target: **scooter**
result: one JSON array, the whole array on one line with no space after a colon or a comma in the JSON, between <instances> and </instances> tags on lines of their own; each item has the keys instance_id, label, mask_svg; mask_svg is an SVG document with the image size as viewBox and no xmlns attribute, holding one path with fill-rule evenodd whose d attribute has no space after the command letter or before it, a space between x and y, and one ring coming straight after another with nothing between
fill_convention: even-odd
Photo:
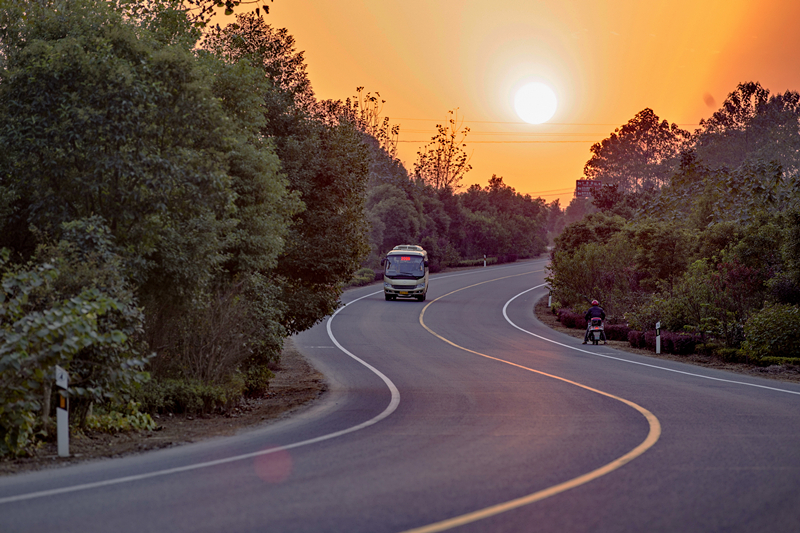
<instances>
[{"instance_id":1,"label":"scooter","mask_svg":"<svg viewBox=\"0 0 800 533\"><path fill-rule=\"evenodd\" d=\"M593 317L590 322L589 329L588 338L592 343L593 345L597 345L601 339L605 342L606 338L604 333L604 329L603 320L598 317Z\"/></svg>"}]
</instances>

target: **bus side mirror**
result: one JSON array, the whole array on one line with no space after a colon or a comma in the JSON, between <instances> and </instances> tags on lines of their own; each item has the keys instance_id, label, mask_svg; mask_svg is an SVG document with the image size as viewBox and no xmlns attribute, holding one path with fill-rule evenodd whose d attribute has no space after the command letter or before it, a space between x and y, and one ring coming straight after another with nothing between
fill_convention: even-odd
<instances>
[{"instance_id":1,"label":"bus side mirror","mask_svg":"<svg viewBox=\"0 0 800 533\"><path fill-rule=\"evenodd\" d=\"M429 267L429 261L425 260L424 263L424 267L427 267L425 268Z\"/></svg>"},{"instance_id":2,"label":"bus side mirror","mask_svg":"<svg viewBox=\"0 0 800 533\"><path fill-rule=\"evenodd\" d=\"M380 263L381 267L383 267L385 263L385 258L384 258L382 259L381 259Z\"/></svg>"}]
</instances>

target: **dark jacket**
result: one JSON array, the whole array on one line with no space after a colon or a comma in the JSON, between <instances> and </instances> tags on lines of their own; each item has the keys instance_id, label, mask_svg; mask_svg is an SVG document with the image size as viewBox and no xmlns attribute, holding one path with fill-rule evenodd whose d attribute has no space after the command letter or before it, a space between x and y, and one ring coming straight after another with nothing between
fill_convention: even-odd
<instances>
[{"instance_id":1,"label":"dark jacket","mask_svg":"<svg viewBox=\"0 0 800 533\"><path fill-rule=\"evenodd\" d=\"M605 312L601 307L597 306L592 306L585 315L585 320L589 321L593 318L598 317L604 320L605 318Z\"/></svg>"}]
</instances>

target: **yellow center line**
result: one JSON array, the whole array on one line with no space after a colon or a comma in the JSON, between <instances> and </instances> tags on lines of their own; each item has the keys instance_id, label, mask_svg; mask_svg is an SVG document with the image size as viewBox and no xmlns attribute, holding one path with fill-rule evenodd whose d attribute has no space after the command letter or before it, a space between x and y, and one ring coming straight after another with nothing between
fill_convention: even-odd
<instances>
[{"instance_id":1,"label":"yellow center line","mask_svg":"<svg viewBox=\"0 0 800 533\"><path fill-rule=\"evenodd\" d=\"M457 292L478 286L483 284L532 273L528 273L502 277L461 288L434 299L424 307L419 316L419 321L423 328L439 339L454 347L482 357L503 363L569 384L619 401L633 408L643 415L649 424L649 432L644 441L627 453L613 461L597 469L564 482L525 496L462 515L424 526L408 530L402 533L430 533L443 531L480 520L527 505L534 503L597 479L621 467L636 458L655 445L661 434L660 422L650 411L628 400L574 381L550 374L502 359L484 354L461 346L436 333L424 323L425 312L434 303Z\"/></svg>"}]
</instances>

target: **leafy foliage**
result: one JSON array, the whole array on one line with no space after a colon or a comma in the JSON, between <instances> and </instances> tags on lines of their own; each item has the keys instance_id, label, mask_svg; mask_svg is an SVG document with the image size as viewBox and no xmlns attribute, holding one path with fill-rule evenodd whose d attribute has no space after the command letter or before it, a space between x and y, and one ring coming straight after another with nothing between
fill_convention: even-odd
<instances>
[{"instance_id":1,"label":"leafy foliage","mask_svg":"<svg viewBox=\"0 0 800 533\"><path fill-rule=\"evenodd\" d=\"M626 124L614 131L607 139L595 144L591 148L592 156L585 166L584 175L589 179L597 179L606 184L617 184L623 192L634 192L661 187L666 184L678 160L678 156L690 137L690 133L667 121L661 121L651 109L647 108L640 112Z\"/></svg>"},{"instance_id":2,"label":"leafy foliage","mask_svg":"<svg viewBox=\"0 0 800 533\"><path fill-rule=\"evenodd\" d=\"M258 16L237 15L237 22L222 29L212 30L204 43L206 47L232 62L249 59L272 84L272 89L261 93L265 123L260 132L273 141L290 188L304 204L306 210L293 216L282 254L268 277L280 290L278 297L282 305L281 324L289 334L309 328L336 309L341 291L368 252L363 208L368 170L368 153L360 132L343 117L323 113L327 107L316 105L307 79L302 53L295 52L294 39L284 30L274 30Z\"/></svg>"},{"instance_id":3,"label":"leafy foliage","mask_svg":"<svg viewBox=\"0 0 800 533\"><path fill-rule=\"evenodd\" d=\"M746 339L742 346L744 352L755 359L760 359L764 357L800 357L800 338L797 334L800 323L800 308L792 305L780 304L765 307L751 318L745 325L744 331Z\"/></svg>"},{"instance_id":4,"label":"leafy foliage","mask_svg":"<svg viewBox=\"0 0 800 533\"><path fill-rule=\"evenodd\" d=\"M726 99L721 108L708 119L702 121L695 135L694 148L706 165L712 168L726 167L733 170L748 162L760 160L773 162L781 167L790 176L796 175L799 169L798 160L800 153L800 132L796 126L800 117L800 94L792 91L773 95L757 82L740 83Z\"/></svg>"},{"instance_id":5,"label":"leafy foliage","mask_svg":"<svg viewBox=\"0 0 800 533\"><path fill-rule=\"evenodd\" d=\"M48 407L55 365L61 366L71 373L70 394L78 400L99 401L124 398L136 384L143 382L147 376L142 371L148 359L140 354L137 339L142 333L142 315L129 297L112 298L96 287L83 287L78 294L70 295L57 289L61 273L54 264L42 263L24 269L8 264L9 251L4 249L0 269L3 273L0 297L0 402L0 455L8 454L19 455L26 451L36 430L36 416Z\"/></svg>"},{"instance_id":6,"label":"leafy foliage","mask_svg":"<svg viewBox=\"0 0 800 533\"><path fill-rule=\"evenodd\" d=\"M681 147L680 164L675 166L675 149L660 153L656 146L643 141L658 123L647 113L596 148L586 172L606 172L607 181L592 202L603 214L592 214L569 226L556 241L550 280L557 298L563 305L580 306L581 294L600 298L613 315L621 312L633 330L630 334L631 344L648 347L656 321L662 324L666 349L684 354L693 341L679 332L690 332L703 338L703 350L712 350L717 356L737 361L777 355L768 342L779 313L791 313L784 305L800 303L800 279L796 265L797 217L799 196L797 167L800 162L797 93L774 95L756 83L740 84L715 114L691 137L679 131L665 146ZM621 176L662 176L650 182L659 187L643 194L629 192L636 187L622 186ZM608 279L624 280L616 291L609 290ZM664 140L671 129L664 121L659 127ZM622 252L628 259L623 265L613 263ZM737 351L744 340L749 357ZM621 251L618 240L623 238L629 249ZM605 225L611 238L598 232ZM608 264L612 273L597 267ZM671 172L665 173L665 162L669 162Z\"/></svg>"}]
</instances>

